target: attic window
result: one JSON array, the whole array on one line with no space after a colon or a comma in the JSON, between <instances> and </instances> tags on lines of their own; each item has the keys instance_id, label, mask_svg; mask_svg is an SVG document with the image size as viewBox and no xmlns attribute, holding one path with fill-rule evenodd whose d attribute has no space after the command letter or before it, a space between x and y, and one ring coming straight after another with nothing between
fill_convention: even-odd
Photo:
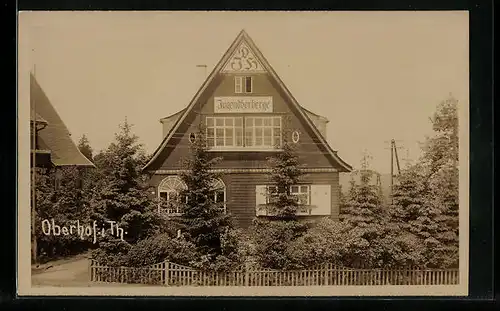
<instances>
[{"instance_id":1,"label":"attic window","mask_svg":"<svg viewBox=\"0 0 500 311\"><path fill-rule=\"evenodd\" d=\"M253 89L253 80L251 76L236 76L235 79L235 93L252 93Z\"/></svg>"}]
</instances>

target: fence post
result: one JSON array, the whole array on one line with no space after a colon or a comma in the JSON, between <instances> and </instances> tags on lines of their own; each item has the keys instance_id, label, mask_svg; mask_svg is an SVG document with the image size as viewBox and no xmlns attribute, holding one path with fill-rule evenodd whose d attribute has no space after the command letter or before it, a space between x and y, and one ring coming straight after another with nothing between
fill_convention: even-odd
<instances>
[{"instance_id":1,"label":"fence post","mask_svg":"<svg viewBox=\"0 0 500 311\"><path fill-rule=\"evenodd\" d=\"M92 259L89 259L88 262L88 276L89 282L92 282Z\"/></svg>"},{"instance_id":2,"label":"fence post","mask_svg":"<svg viewBox=\"0 0 500 311\"><path fill-rule=\"evenodd\" d=\"M245 268L245 274L244 272L245 278L245 286L249 286L249 266L250 266L248 261L245 261L244 270Z\"/></svg>"},{"instance_id":3,"label":"fence post","mask_svg":"<svg viewBox=\"0 0 500 311\"><path fill-rule=\"evenodd\" d=\"M326 272L325 274L326 278L325 285L327 286L331 285L329 284L330 282L330 268L331 264L329 263L325 263L325 272Z\"/></svg>"},{"instance_id":4,"label":"fence post","mask_svg":"<svg viewBox=\"0 0 500 311\"><path fill-rule=\"evenodd\" d=\"M165 266L164 270L165 274L165 285L168 286L169 284L169 261L165 261Z\"/></svg>"}]
</instances>

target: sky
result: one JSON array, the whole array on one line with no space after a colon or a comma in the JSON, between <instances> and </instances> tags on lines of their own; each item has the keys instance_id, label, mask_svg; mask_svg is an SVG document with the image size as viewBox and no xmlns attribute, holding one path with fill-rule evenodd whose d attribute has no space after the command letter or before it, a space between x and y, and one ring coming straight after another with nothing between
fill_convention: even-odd
<instances>
[{"instance_id":1,"label":"sky","mask_svg":"<svg viewBox=\"0 0 500 311\"><path fill-rule=\"evenodd\" d=\"M162 141L162 129L159 119L185 108L201 86L207 74L212 70L241 30L246 31L300 104L310 110L328 118L327 141L343 160L357 168L365 151L370 155L370 167L382 173L390 172L390 153L388 141L395 138L401 158L415 160L420 154L419 143L432 133L430 119L437 104L452 94L463 105L468 105L469 77L468 61L469 57L468 16L466 12L403 12L104 12L22 12L19 19L21 36L29 43L22 48L32 48L27 61L32 63L38 81L69 129L75 142L85 133L95 151L106 148L113 140L119 124L127 118L147 152L153 152ZM207 72L196 65L207 65Z\"/></svg>"}]
</instances>

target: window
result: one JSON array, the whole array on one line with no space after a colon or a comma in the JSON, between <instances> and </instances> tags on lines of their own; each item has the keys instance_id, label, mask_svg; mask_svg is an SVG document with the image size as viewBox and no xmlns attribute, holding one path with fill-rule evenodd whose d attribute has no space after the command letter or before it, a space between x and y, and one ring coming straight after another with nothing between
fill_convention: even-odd
<instances>
[{"instance_id":1,"label":"window","mask_svg":"<svg viewBox=\"0 0 500 311\"><path fill-rule=\"evenodd\" d=\"M179 177L175 176L169 176L162 181L158 187L158 195L162 200L160 204L159 208L163 208L167 214L178 216L182 215L181 206L181 199L180 192L187 189L187 187L183 181ZM214 194L213 201L216 203L222 203L221 207L224 213L226 212L226 188L224 182L220 179L218 179L213 182L212 187Z\"/></svg>"},{"instance_id":2,"label":"window","mask_svg":"<svg viewBox=\"0 0 500 311\"><path fill-rule=\"evenodd\" d=\"M243 119L240 117L206 117L206 130L207 144L209 148L216 147L220 148L229 147L239 147L243 146Z\"/></svg>"},{"instance_id":3,"label":"window","mask_svg":"<svg viewBox=\"0 0 500 311\"><path fill-rule=\"evenodd\" d=\"M297 211L299 215L306 214L310 214L310 210L309 206L311 205L310 185L298 185L296 186L292 186L290 190L291 194L296 196L298 201L299 206L298 211Z\"/></svg>"},{"instance_id":4,"label":"window","mask_svg":"<svg viewBox=\"0 0 500 311\"><path fill-rule=\"evenodd\" d=\"M226 211L226 188L224 183L221 179L217 179L213 184L212 186L215 193L214 194L214 202L217 203L223 203L222 207L224 214Z\"/></svg>"},{"instance_id":5,"label":"window","mask_svg":"<svg viewBox=\"0 0 500 311\"><path fill-rule=\"evenodd\" d=\"M253 81L252 77L248 76L236 76L235 79L235 93L252 93L253 91Z\"/></svg>"},{"instance_id":6,"label":"window","mask_svg":"<svg viewBox=\"0 0 500 311\"><path fill-rule=\"evenodd\" d=\"M292 134L292 140L294 143L298 143L300 136L300 135L298 131L294 131Z\"/></svg>"},{"instance_id":7,"label":"window","mask_svg":"<svg viewBox=\"0 0 500 311\"><path fill-rule=\"evenodd\" d=\"M295 185L290 187L290 194L296 196L299 205L297 212L298 215L310 215L311 195L311 185ZM266 204L272 204L276 202L278 198L278 190L277 186L267 186L267 191L268 195L266 198Z\"/></svg>"},{"instance_id":8,"label":"window","mask_svg":"<svg viewBox=\"0 0 500 311\"><path fill-rule=\"evenodd\" d=\"M281 146L281 117L246 117L245 120L245 147L256 147L260 148L265 147L269 148Z\"/></svg>"},{"instance_id":9,"label":"window","mask_svg":"<svg viewBox=\"0 0 500 311\"><path fill-rule=\"evenodd\" d=\"M169 176L162 181L158 187L158 194L159 198L163 199L159 207L165 209L166 213L169 214L177 215L181 214L180 206L181 198L179 193L187 188L183 181L179 177L175 176Z\"/></svg>"}]
</instances>

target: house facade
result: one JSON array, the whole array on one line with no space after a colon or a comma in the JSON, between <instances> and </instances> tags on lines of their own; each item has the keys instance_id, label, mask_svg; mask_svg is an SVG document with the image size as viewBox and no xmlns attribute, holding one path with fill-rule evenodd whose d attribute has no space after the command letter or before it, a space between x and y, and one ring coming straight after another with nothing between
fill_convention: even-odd
<instances>
[{"instance_id":1,"label":"house facade","mask_svg":"<svg viewBox=\"0 0 500 311\"><path fill-rule=\"evenodd\" d=\"M271 186L267 158L279 152L284 140L297 145L298 155L303 161L305 174L300 184L292 187L291 192L299 197L305 207L298 214L303 217L329 216L337 220L339 214L339 172L351 172L351 166L344 162L326 141L327 119L304 108L294 98L244 29L234 41L186 108L170 116L161 119L163 140L143 170L152 176L150 182L154 190L152 194L168 201L176 197L176 193L185 186L178 175L182 169L181 160L188 155L200 121L206 129L206 138L210 154L223 159L213 168L223 174L221 180L213 181L218 190L216 200L224 200L226 212L231 213L238 224L245 229L255 217L266 217L266 211L258 207L267 203L266 189ZM182 216L182 211L167 209L168 214Z\"/></svg>"}]
</instances>

